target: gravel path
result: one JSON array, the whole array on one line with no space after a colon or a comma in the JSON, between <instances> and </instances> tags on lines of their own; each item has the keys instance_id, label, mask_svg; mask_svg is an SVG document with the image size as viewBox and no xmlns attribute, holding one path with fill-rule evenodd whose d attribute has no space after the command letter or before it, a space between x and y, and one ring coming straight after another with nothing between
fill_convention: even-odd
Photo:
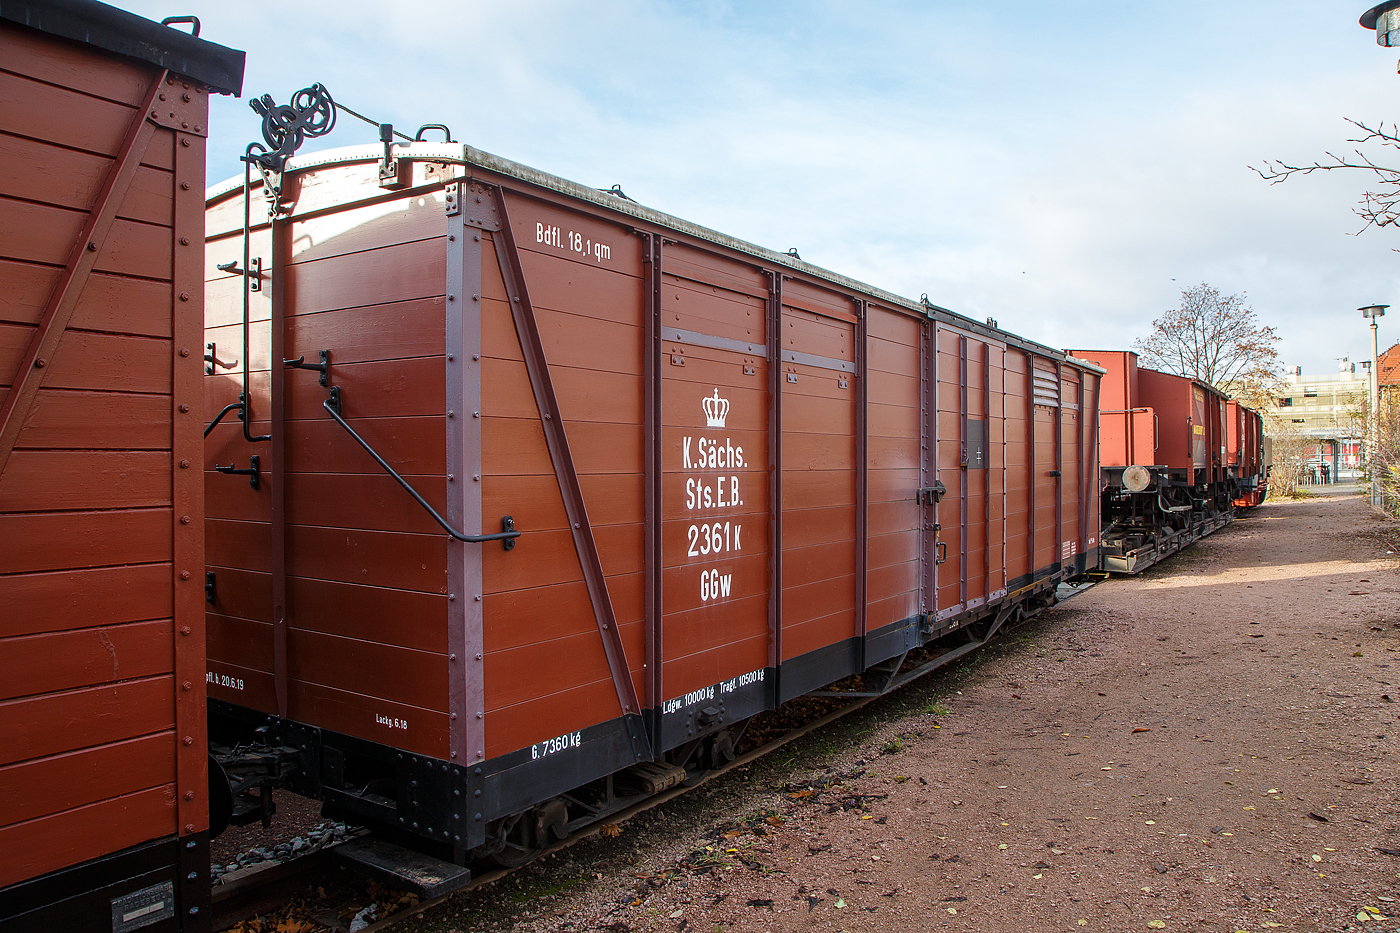
<instances>
[{"instance_id":1,"label":"gravel path","mask_svg":"<svg viewBox=\"0 0 1400 933\"><path fill-rule=\"evenodd\" d=\"M1138 578L1109 580L1000 640L998 644L694 794L626 823L617 837L588 839L495 885L454 899L395 929L433 931L538 931L919 930L977 931L1174 929L1323 931L1400 930L1400 851L1394 735L1400 728L1400 617L1395 525L1372 516L1362 497L1333 496L1270 504Z\"/></svg>"}]
</instances>

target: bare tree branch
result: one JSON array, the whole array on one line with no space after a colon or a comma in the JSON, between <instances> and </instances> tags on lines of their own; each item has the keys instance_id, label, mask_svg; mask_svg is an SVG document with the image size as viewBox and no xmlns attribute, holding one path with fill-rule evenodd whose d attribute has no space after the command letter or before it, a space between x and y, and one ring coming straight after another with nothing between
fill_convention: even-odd
<instances>
[{"instance_id":1,"label":"bare tree branch","mask_svg":"<svg viewBox=\"0 0 1400 933\"><path fill-rule=\"evenodd\" d=\"M1225 296L1206 282L1182 291L1180 307L1166 312L1153 322L1152 334L1133 343L1143 360L1154 368L1203 381L1232 396L1247 393L1251 385L1271 385L1277 377L1277 344L1281 340L1273 327L1259 325L1243 294Z\"/></svg>"},{"instance_id":2,"label":"bare tree branch","mask_svg":"<svg viewBox=\"0 0 1400 933\"><path fill-rule=\"evenodd\" d=\"M1366 222L1358 233L1372 226L1383 227L1400 221L1400 170L1379 164L1359 148L1345 158L1330 152L1324 153L1331 162L1317 161L1310 164L1297 165L1275 160L1266 160L1261 168L1250 166L1262 179L1276 185L1296 175L1308 175L1315 172L1348 169L1369 172L1374 176L1379 189L1365 191L1354 212ZM1388 131L1383 121L1375 127L1347 118L1347 122L1360 130L1360 135L1347 141L1358 145L1375 144L1400 149L1400 127L1393 123Z\"/></svg>"}]
</instances>

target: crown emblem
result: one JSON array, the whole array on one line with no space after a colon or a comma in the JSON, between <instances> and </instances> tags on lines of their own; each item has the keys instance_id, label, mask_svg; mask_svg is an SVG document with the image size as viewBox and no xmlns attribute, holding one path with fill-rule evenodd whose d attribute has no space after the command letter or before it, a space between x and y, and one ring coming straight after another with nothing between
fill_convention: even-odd
<instances>
[{"instance_id":1,"label":"crown emblem","mask_svg":"<svg viewBox=\"0 0 1400 933\"><path fill-rule=\"evenodd\" d=\"M720 398L717 387L712 397L703 399L702 404L706 417L707 427L714 428L725 428L725 422L730 404L728 400Z\"/></svg>"}]
</instances>

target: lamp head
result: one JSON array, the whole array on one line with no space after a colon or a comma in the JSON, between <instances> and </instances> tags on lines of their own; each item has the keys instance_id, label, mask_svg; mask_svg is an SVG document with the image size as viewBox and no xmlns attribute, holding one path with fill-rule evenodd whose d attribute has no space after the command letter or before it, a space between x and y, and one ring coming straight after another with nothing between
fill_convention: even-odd
<instances>
[{"instance_id":1,"label":"lamp head","mask_svg":"<svg viewBox=\"0 0 1400 933\"><path fill-rule=\"evenodd\" d=\"M1378 304L1367 306L1357 309L1362 312L1364 318L1371 319L1377 319L1384 316L1385 312L1389 305Z\"/></svg>"},{"instance_id":2,"label":"lamp head","mask_svg":"<svg viewBox=\"0 0 1400 933\"><path fill-rule=\"evenodd\" d=\"M1377 44L1386 47L1400 45L1400 8L1400 0L1387 0L1366 11L1359 20L1361 27L1375 31Z\"/></svg>"}]
</instances>

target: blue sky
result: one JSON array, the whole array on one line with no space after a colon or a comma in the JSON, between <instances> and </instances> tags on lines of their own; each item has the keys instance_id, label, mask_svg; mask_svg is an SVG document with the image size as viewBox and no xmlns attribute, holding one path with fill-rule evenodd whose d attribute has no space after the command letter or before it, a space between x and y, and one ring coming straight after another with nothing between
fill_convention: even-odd
<instances>
[{"instance_id":1,"label":"blue sky","mask_svg":"<svg viewBox=\"0 0 1400 933\"><path fill-rule=\"evenodd\" d=\"M1301 162L1348 149L1346 117L1374 121L1400 118L1399 50L1382 49L1356 22L1367 1L1118 3L678 2L522 0L510 2L183 0L178 4L127 1L122 6L152 18L191 12L202 19L204 38L248 51L244 98L216 100L211 121L210 182L241 173L238 156L259 131L246 99L267 92L280 102L317 80L349 107L405 129L439 121L479 148L588 185L621 187L642 203L777 250L797 247L804 259L912 298L926 293L938 304L1057 347L1125 348L1190 285L1205 281L1228 293L1245 292L1262 321L1280 328L1282 359L1309 372L1335 372L1337 357L1369 358L1369 335L1357 306L1395 302L1395 316L1382 320L1382 348L1400 337L1400 232L1361 229L1352 208L1366 186L1361 174L1336 172L1269 186L1247 169L1271 157ZM303 149L375 141L372 128L346 118L331 135Z\"/></svg>"}]
</instances>

